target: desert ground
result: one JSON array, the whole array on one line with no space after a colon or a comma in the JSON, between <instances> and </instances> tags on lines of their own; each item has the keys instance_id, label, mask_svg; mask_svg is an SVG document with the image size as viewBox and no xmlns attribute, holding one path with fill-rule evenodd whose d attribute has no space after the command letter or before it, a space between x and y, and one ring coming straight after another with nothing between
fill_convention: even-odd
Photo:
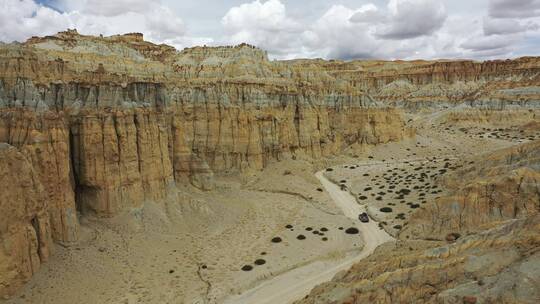
<instances>
[{"instance_id":1,"label":"desert ground","mask_svg":"<svg viewBox=\"0 0 540 304\"><path fill-rule=\"evenodd\" d=\"M317 162L301 156L273 163L262 171L216 176L216 189L205 193L190 186L183 186L163 204L146 203L143 209L107 221L86 217L82 219L83 238L75 247L56 247L56 253L20 292L5 303L286 303L302 298L317 284L324 282L369 254L380 244L392 240L407 223L409 215L446 191L439 181L445 174L462 166L480 154L540 138L539 128L499 123L449 124L444 113L410 114L408 126L416 129L416 136L407 140L376 146L353 146L342 156ZM359 222L358 214L366 209L372 220L368 224Z\"/></svg>"}]
</instances>

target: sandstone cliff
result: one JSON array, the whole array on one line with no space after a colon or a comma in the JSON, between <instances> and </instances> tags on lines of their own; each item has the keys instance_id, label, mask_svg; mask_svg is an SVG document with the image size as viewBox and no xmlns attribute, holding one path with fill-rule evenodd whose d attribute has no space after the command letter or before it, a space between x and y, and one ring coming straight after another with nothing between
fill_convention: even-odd
<instances>
[{"instance_id":1,"label":"sandstone cliff","mask_svg":"<svg viewBox=\"0 0 540 304\"><path fill-rule=\"evenodd\" d=\"M58 221L54 220L55 240L71 240L76 232L64 223L75 223L72 211L76 200L79 211L96 213L101 216L112 216L124 210L140 207L144 200L160 200L174 182L190 181L201 188L210 188L212 173L250 168L263 169L269 161L281 159L285 155L301 152L314 158L329 156L354 143L377 144L399 139L409 135L398 111L380 106L368 95L322 70L314 73L283 64L270 62L263 51L248 45L214 48L198 47L178 52L170 47L146 42L137 33L103 38L81 35L69 30L52 37L34 38L21 45L13 44L0 47L0 102L3 106L0 124L0 141L27 148L37 146L26 133L40 133L39 143L57 154L31 158L43 171L43 184L50 189L51 198L59 208ZM46 166L57 162L55 180L49 181L45 175L55 174Z\"/></svg>"},{"instance_id":2,"label":"sandstone cliff","mask_svg":"<svg viewBox=\"0 0 540 304\"><path fill-rule=\"evenodd\" d=\"M468 61L420 61L408 62L295 60L291 61L270 61L264 51L245 44L233 47L197 47L178 51L169 46L152 44L136 33L109 37L80 36L76 31L66 31L50 37L35 37L22 44L4 44L0 46L0 142L14 146L21 164L41 189L30 201L42 202L43 208L24 215L39 219L40 248L42 259L46 258L47 238L66 243L78 240L78 214L112 217L124 212L142 207L145 201L160 201L176 184L188 182L202 189L212 189L212 174L264 168L271 162L299 154L317 159L337 154L349 145L358 144L374 145L403 139L413 134L404 122L401 108L410 109L463 105L493 109L516 107L538 108L540 59L532 57L503 61L476 62ZM13 248L36 248L30 237L15 237L22 245ZM7 197L2 199L0 213L13 207ZM0 294L13 290L4 283L0 288ZM19 231L29 221L25 217L15 230ZM31 272L26 271L20 278L25 280ZM11 183L20 191L25 186ZM7 233L9 227L2 227L0 233Z\"/></svg>"},{"instance_id":3,"label":"sandstone cliff","mask_svg":"<svg viewBox=\"0 0 540 304\"><path fill-rule=\"evenodd\" d=\"M56 206L48 206L48 193L41 183L40 178L28 160L16 148L4 143L0 143L0 182L5 188L0 193L0 293L9 293L14 291L30 278L33 274L39 270L41 263L45 262L49 256L52 246L51 229L49 213L50 209L54 214Z\"/></svg>"},{"instance_id":4,"label":"sandstone cliff","mask_svg":"<svg viewBox=\"0 0 540 304\"><path fill-rule=\"evenodd\" d=\"M315 73L298 70L288 64L269 62L265 52L248 45L212 48L198 47L178 52L172 47L145 42L139 33L107 37L82 36L72 30L54 36L30 39L24 44L7 44L0 46L0 142L14 146L42 189L40 222L47 220L48 237L58 242L68 243L77 240L80 214L110 217L142 207L144 202L162 200L174 187L175 183L190 183L202 189L212 189L212 174L252 169L259 170L272 161L300 153L316 159L335 154L352 143L375 144L402 139L411 133L404 125L400 111L379 105L368 95L322 70ZM3 198L1 213L10 214L13 202ZM28 238L14 237L20 243L33 244ZM32 271L26 271L16 282L27 279ZM0 288L0 294L12 291L3 284ZM14 257L22 259L23 255L14 252ZM15 265L9 260L6 267Z\"/></svg>"}]
</instances>

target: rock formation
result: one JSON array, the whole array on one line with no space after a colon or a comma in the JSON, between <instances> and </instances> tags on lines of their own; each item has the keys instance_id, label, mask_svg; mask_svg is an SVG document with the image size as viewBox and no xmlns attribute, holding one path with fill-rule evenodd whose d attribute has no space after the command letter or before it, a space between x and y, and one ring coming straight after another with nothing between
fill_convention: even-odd
<instances>
[{"instance_id":1,"label":"rock formation","mask_svg":"<svg viewBox=\"0 0 540 304\"><path fill-rule=\"evenodd\" d=\"M56 240L71 240L77 231L65 225L75 223L75 200L79 211L92 212L100 216L113 216L124 210L140 207L143 201L154 201L164 197L168 188L185 177L200 188L210 189L212 173L249 168L262 169L268 162L299 151L316 158L330 155L353 143L376 144L400 139L408 135L398 110L381 107L367 95L321 70L315 73L307 73L284 64L270 62L263 51L247 45L217 48L198 47L178 52L170 47L146 42L137 34L101 38L81 35L69 30L52 37L34 38L22 45L12 44L0 48L0 103L5 106L1 111L0 140L22 148L34 145L32 137L23 133L40 132L40 145L48 147L47 151L57 151L55 155L43 155L41 159L31 157L41 175L54 173L46 168L48 163L57 163L57 178L43 178L59 211L52 224ZM59 198L57 189L64 189Z\"/></svg>"},{"instance_id":2,"label":"rock formation","mask_svg":"<svg viewBox=\"0 0 540 304\"><path fill-rule=\"evenodd\" d=\"M56 215L56 206L49 206L47 202L49 198L47 191L40 181L40 177L25 156L15 148L5 143L0 143L0 182L4 187L0 194L0 292L5 293L13 292L39 270L41 264L48 259L52 245L52 235L50 219L54 219L50 212Z\"/></svg>"},{"instance_id":3,"label":"rock formation","mask_svg":"<svg viewBox=\"0 0 540 304\"><path fill-rule=\"evenodd\" d=\"M538 285L540 278L539 262L540 226L540 140L480 156L465 167L457 171L443 181L451 191L449 195L440 198L413 213L411 219L398 236L398 241L381 246L368 258L332 280L313 289L310 295L296 303L415 303L419 302L434 303L534 303L540 296Z\"/></svg>"},{"instance_id":4,"label":"rock formation","mask_svg":"<svg viewBox=\"0 0 540 304\"><path fill-rule=\"evenodd\" d=\"M532 57L503 61L474 62L470 61L414 61L410 62L293 60L289 61L270 61L264 51L245 44L233 47L196 47L179 51L170 46L152 44L136 33L106 37L83 36L71 29L53 36L32 38L24 43L0 44L0 142L13 146L2 150L1 177L15 189L1 193L0 214L17 214L1 224L0 236L3 246L0 274L9 273L0 280L0 295L11 292L16 283L27 279L47 257L51 239L66 244L78 239L79 214L111 217L166 197L175 184L190 183L203 190L213 189L213 174L249 169L260 170L273 161L300 154L316 159L334 155L353 144L372 145L400 140L414 134L404 122L402 108L415 110L425 107L447 107L459 105L492 109L501 109L523 105L537 107L540 99L538 90L540 59ZM524 171L512 180L516 182L522 177L537 178ZM21 171L15 181L10 174ZM12 209L25 207L26 213Z\"/></svg>"}]
</instances>

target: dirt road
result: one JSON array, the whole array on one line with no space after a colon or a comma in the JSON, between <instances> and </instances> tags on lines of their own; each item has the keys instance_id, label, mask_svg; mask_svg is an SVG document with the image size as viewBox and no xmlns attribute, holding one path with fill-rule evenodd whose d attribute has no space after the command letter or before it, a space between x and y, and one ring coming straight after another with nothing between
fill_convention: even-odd
<instances>
[{"instance_id":1,"label":"dirt road","mask_svg":"<svg viewBox=\"0 0 540 304\"><path fill-rule=\"evenodd\" d=\"M319 261L294 269L263 282L259 285L239 295L230 297L223 303L227 304L250 304L254 303L263 304L287 304L299 299L308 294L311 289L317 285L330 280L338 272L349 268L355 263L371 254L377 246L393 239L383 230L379 229L377 222L371 221L368 223L362 223L358 221L357 227L362 233L364 241L364 246L361 252L357 255L337 261ZM327 180L322 171L315 174L316 176L337 205L347 217L357 220L360 213L365 211L363 206L359 205L351 194L346 191L342 191L340 187Z\"/></svg>"}]
</instances>

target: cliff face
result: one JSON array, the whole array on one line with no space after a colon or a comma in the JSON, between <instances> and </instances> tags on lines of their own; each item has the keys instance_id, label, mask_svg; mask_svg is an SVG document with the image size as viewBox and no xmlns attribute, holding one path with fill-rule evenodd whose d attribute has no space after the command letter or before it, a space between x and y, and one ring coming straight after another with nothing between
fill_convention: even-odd
<instances>
[{"instance_id":1,"label":"cliff face","mask_svg":"<svg viewBox=\"0 0 540 304\"><path fill-rule=\"evenodd\" d=\"M33 274L39 270L41 263L45 262L49 256L52 245L50 218L55 220L55 216L49 217L49 211L56 215L56 206L48 206L48 193L40 182L40 178L28 160L16 148L4 143L0 143L0 181L4 186L9 187L9 191L4 190L0 191L0 241L0 293L9 293L14 291L30 278Z\"/></svg>"},{"instance_id":2,"label":"cliff face","mask_svg":"<svg viewBox=\"0 0 540 304\"><path fill-rule=\"evenodd\" d=\"M70 167L70 152L69 133L67 129L67 124L62 115L51 112L40 115L24 110L11 110L1 109L0 114L0 142L15 146L26 158L35 172L35 176L44 189L50 218L52 234L56 241L68 242L76 240L78 232L78 224L74 192ZM18 171L12 171L13 175Z\"/></svg>"},{"instance_id":3,"label":"cliff face","mask_svg":"<svg viewBox=\"0 0 540 304\"><path fill-rule=\"evenodd\" d=\"M412 135L402 119L402 110L395 107L443 106L464 103L474 106L500 107L514 104L535 107L540 99L538 93L540 59L534 58L479 63L467 61L432 62L326 61L314 60L270 61L264 51L245 44L234 47L199 47L178 51L169 46L149 43L139 34L104 37L81 36L72 30L48 37L35 37L22 44L4 44L0 46L0 141L13 146L35 182L41 187L34 201L44 202L41 211L31 212L49 232L38 238L44 242L38 251L45 251L47 238L66 243L78 239L78 213L109 217L140 207L146 201L157 201L165 197L174 184L188 182L202 189L212 189L212 174L249 169L262 169L271 161L298 154L319 158L336 154L346 147L357 143L374 145L399 140ZM33 244L31 238L16 237L23 244ZM11 206L3 197L1 214ZM0 284L0 294L9 289ZM7 230L1 227L2 239Z\"/></svg>"},{"instance_id":4,"label":"cliff face","mask_svg":"<svg viewBox=\"0 0 540 304\"><path fill-rule=\"evenodd\" d=\"M540 104L540 62L537 57L524 57L514 60L500 60L481 62L476 62L467 60L455 61L395 61L391 62L377 61L355 61L345 62L337 61L301 60L293 61L296 66L301 66L303 70L313 70L324 69L327 73L337 76L348 84L369 94L373 99L386 104L416 110L431 108L451 107L461 105L479 108L496 109L513 108L523 106L538 108Z\"/></svg>"},{"instance_id":5,"label":"cliff face","mask_svg":"<svg viewBox=\"0 0 540 304\"><path fill-rule=\"evenodd\" d=\"M247 45L216 48L194 48L178 52L171 47L145 42L138 33L104 38L85 36L69 31L51 37L33 38L23 44L9 44L0 46L0 142L13 146L10 150L28 173L20 176L22 183L30 174L37 190L24 194L33 196L16 204L11 198L2 197L0 214L12 214L12 208L33 204L26 215L0 230L5 249L1 273L10 273L0 285L0 294L13 291L12 287L29 278L39 265L38 254L45 261L50 240L67 243L77 240L79 227L78 214L93 214L100 217L111 217L142 206L144 201L158 201L166 197L175 184L189 182L202 189L212 189L212 174L248 169L263 169L269 162L299 153L315 158L329 156L354 143L375 144L401 139L411 133L405 128L399 111L380 106L367 95L323 71L306 73L286 64L269 62L265 52ZM18 171L10 166L3 175L8 185L9 173ZM17 194L29 187L16 181Z\"/></svg>"},{"instance_id":6,"label":"cliff face","mask_svg":"<svg viewBox=\"0 0 540 304\"><path fill-rule=\"evenodd\" d=\"M100 38L80 35L70 30L52 37L33 38L23 45L6 45L0 49L0 102L3 106L0 124L0 140L25 149L30 156L35 154L34 135L47 154L32 158L55 204L59 207L58 220L52 220L56 240L71 240L76 232L65 224L74 222L75 200L79 211L91 211L101 216L112 216L124 210L139 207L144 200L160 200L174 182L188 180L202 188L211 188L210 176L214 173L248 168L261 169L271 160L278 160L287 154L303 153L315 158L331 155L353 143L377 144L400 139L410 133L404 127L399 111L380 106L367 95L323 71L306 73L292 66L268 61L264 52L247 45L217 48L194 48L179 52L169 47L146 42L137 34ZM51 164L57 164L53 171L47 167Z\"/></svg>"}]
</instances>

